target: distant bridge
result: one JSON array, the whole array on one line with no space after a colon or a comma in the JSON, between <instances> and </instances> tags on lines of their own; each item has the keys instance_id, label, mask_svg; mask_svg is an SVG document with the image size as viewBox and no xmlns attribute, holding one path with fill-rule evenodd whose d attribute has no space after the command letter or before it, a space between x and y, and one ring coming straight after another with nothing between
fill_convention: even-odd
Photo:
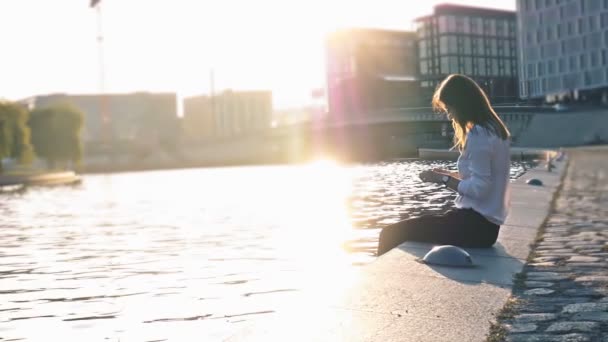
<instances>
[{"instance_id":1,"label":"distant bridge","mask_svg":"<svg viewBox=\"0 0 608 342\"><path fill-rule=\"evenodd\" d=\"M333 150L338 149L340 154L361 154L380 157L393 156L403 156L411 154L421 147L445 148L451 146L451 125L446 115L434 112L431 107L401 108L364 112L352 113L346 116L329 115L313 120L275 128L270 135L278 145L297 145L305 149L311 146L323 146ZM518 140L519 135L526 130L535 115L546 113L556 113L555 109L551 107L523 106L494 106L495 110L507 125L512 134L514 141Z\"/></svg>"}]
</instances>

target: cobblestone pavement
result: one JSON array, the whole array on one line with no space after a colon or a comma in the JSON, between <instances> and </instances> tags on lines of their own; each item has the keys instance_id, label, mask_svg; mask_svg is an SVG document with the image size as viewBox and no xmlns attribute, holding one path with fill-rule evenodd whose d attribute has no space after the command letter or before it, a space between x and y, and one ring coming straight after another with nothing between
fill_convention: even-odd
<instances>
[{"instance_id":1,"label":"cobblestone pavement","mask_svg":"<svg viewBox=\"0 0 608 342\"><path fill-rule=\"evenodd\" d=\"M565 179L545 226L522 273L517 277L512 298L500 314L494 332L498 331L490 341L503 340L515 342L554 341L593 341L608 342L608 150L600 151L579 151L570 153L570 162Z\"/></svg>"}]
</instances>

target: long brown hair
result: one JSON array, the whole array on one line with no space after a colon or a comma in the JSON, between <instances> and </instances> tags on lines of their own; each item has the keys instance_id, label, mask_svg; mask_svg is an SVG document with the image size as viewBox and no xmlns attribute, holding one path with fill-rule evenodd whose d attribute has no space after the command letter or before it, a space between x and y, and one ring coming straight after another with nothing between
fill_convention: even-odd
<instances>
[{"instance_id":1,"label":"long brown hair","mask_svg":"<svg viewBox=\"0 0 608 342\"><path fill-rule=\"evenodd\" d=\"M432 104L434 109L452 116L452 125L454 129L454 147L462 150L466 144L466 135L473 125L478 125L483 127L502 139L505 140L509 138L510 134L506 126L493 109L485 93L474 80L466 76L458 74L451 74L439 84L433 96Z\"/></svg>"}]
</instances>

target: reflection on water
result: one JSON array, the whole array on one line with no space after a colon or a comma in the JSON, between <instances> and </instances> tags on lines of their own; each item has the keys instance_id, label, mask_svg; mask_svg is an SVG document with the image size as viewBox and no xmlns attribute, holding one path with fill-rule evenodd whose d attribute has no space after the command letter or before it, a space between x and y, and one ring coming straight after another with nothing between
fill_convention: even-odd
<instances>
[{"instance_id":1,"label":"reflection on water","mask_svg":"<svg viewBox=\"0 0 608 342\"><path fill-rule=\"evenodd\" d=\"M380 228L401 219L449 207L453 195L440 187L421 183L416 176L421 170L431 167L454 167L437 162L404 161L343 168L326 161L300 166L245 167L149 172L86 176L82 184L75 187L36 188L23 192L1 195L0 296L0 341L18 340L49 341L49 336L74 338L85 341L114 341L213 340L227 337L244 322L273 314L291 303L290 299L303 290L317 291L317 296L331 296L355 278L358 266L373 259ZM521 174L522 168L514 164L512 176Z\"/></svg>"}]
</instances>

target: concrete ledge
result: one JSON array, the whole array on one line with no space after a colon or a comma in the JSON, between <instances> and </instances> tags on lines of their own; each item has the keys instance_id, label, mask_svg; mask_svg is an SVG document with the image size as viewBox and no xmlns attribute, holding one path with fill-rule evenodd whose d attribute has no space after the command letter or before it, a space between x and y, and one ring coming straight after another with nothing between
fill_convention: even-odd
<instances>
[{"instance_id":1,"label":"concrete ledge","mask_svg":"<svg viewBox=\"0 0 608 342\"><path fill-rule=\"evenodd\" d=\"M514 276L522 270L538 231L549 214L550 204L559 186L567 165L566 161L556 162L556 169L550 173L540 166L514 182L512 188L514 202L506 224L502 226L497 244L493 248L481 249L467 249L477 266L473 268L453 268L427 265L419 262L420 258L434 246L427 244L408 242L390 251L362 269L360 276L339 290L337 294L325 295L320 298L318 293L312 293L298 304L276 314L267 320L250 325L227 341L263 341L278 340L301 341L413 341L419 342L458 341L485 341L494 317L502 308L511 294ZM524 184L529 177L540 178L545 184L542 188ZM320 279L321 284L339 281L335 279Z\"/></svg>"},{"instance_id":2,"label":"concrete ledge","mask_svg":"<svg viewBox=\"0 0 608 342\"><path fill-rule=\"evenodd\" d=\"M72 171L66 171L64 172L59 172L43 173L27 175L0 175L0 186L29 185L40 185L63 184L75 183L81 179Z\"/></svg>"},{"instance_id":3,"label":"concrete ledge","mask_svg":"<svg viewBox=\"0 0 608 342\"><path fill-rule=\"evenodd\" d=\"M539 159L546 160L550 157L554 157L557 152L545 149L523 148L511 148L511 160L520 160L524 159L528 160L535 159ZM457 160L460 152L456 150L440 149L419 148L418 151L418 155L420 159L441 160Z\"/></svg>"}]
</instances>

